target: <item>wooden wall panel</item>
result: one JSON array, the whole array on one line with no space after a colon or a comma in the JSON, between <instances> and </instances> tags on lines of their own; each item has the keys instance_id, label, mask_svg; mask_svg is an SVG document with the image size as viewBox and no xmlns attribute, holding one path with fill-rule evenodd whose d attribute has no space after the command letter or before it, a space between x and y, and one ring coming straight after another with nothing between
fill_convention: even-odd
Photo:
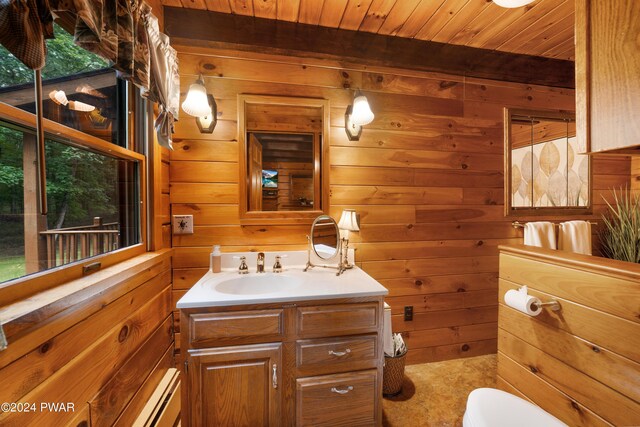
<instances>
[{"instance_id":1,"label":"wooden wall panel","mask_svg":"<svg viewBox=\"0 0 640 427\"><path fill-rule=\"evenodd\" d=\"M632 159L631 182L631 188L637 191L640 191L640 156L636 156Z\"/></svg>"},{"instance_id":2,"label":"wooden wall panel","mask_svg":"<svg viewBox=\"0 0 640 427\"><path fill-rule=\"evenodd\" d=\"M0 353L0 376L3 380L3 386L0 390L0 400L8 402L37 402L38 410L30 413L0 412L0 425L7 426L47 425L77 425L82 421L91 421L91 425L111 425L129 404L147 379L154 382L153 368L173 352L173 335L171 317L171 252L167 251L147 254L78 280L83 282L94 281L93 286L105 286L104 290L86 301L78 300L67 309L48 310L44 307L31 315L39 320L21 328L11 326L20 322L17 318L7 323L9 347ZM68 412L40 410L40 402L72 403L76 410ZM0 309L0 317L4 317L16 307L8 306ZM170 359L161 366L172 365L174 361ZM64 287L75 286L71 282Z\"/></svg>"},{"instance_id":3,"label":"wooden wall panel","mask_svg":"<svg viewBox=\"0 0 640 427\"><path fill-rule=\"evenodd\" d=\"M640 320L637 315L640 298L640 267L634 264L583 255L567 254L521 246L503 247L500 256L500 269L498 337L498 374L500 387L507 391L516 391L569 425L597 426L604 425L640 425L640 389L638 381L640 377ZM504 294L511 289L516 289L527 284L529 293L544 301L557 300L561 305L560 311L543 310L537 317L531 317L504 305Z\"/></svg>"},{"instance_id":4,"label":"wooden wall panel","mask_svg":"<svg viewBox=\"0 0 640 427\"><path fill-rule=\"evenodd\" d=\"M211 244L223 244L223 251L252 250L291 250L304 248L309 226L240 226L238 216L237 95L242 93L327 98L331 106L330 161L331 215L337 219L344 208L355 208L360 214L361 232L351 234L358 264L390 290L394 331L409 333L411 363L491 353L496 351L496 334L490 332L497 319L498 245L521 242L522 230L515 230L503 215L503 107L574 109L574 94L571 90L386 68L351 69L334 62L244 52L177 46L184 88L202 72L208 89L218 101L220 121L212 135L199 134L193 120L181 120L176 127L174 150L171 154L171 209L173 214L194 214L195 235L173 236L174 258L173 282L176 290L189 289L206 271ZM599 194L607 195L609 186L630 182L629 158L597 159L593 163L596 204L594 214L584 219L596 219L605 206ZM352 100L355 87L363 89L377 118L364 129L361 141L349 142L344 131L344 111ZM401 313L405 305L415 306L414 321L404 321Z\"/></svg>"}]
</instances>

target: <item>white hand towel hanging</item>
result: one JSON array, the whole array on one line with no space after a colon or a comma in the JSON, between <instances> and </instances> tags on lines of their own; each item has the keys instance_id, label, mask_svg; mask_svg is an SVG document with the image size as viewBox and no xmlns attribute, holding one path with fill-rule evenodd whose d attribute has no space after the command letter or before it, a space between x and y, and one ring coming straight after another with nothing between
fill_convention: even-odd
<instances>
[{"instance_id":1,"label":"white hand towel hanging","mask_svg":"<svg viewBox=\"0 0 640 427\"><path fill-rule=\"evenodd\" d=\"M592 255L592 243L591 224L587 221L569 221L559 224L558 249L571 252L588 255Z\"/></svg>"},{"instance_id":2,"label":"white hand towel hanging","mask_svg":"<svg viewBox=\"0 0 640 427\"><path fill-rule=\"evenodd\" d=\"M536 246L548 249L556 249L556 237L554 224L550 222L529 222L525 224L524 231L524 245Z\"/></svg>"}]
</instances>

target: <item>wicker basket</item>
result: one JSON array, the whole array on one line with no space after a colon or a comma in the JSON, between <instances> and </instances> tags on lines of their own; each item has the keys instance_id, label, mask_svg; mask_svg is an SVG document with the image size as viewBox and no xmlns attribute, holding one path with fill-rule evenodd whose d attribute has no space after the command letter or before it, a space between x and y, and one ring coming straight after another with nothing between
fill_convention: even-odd
<instances>
[{"instance_id":1,"label":"wicker basket","mask_svg":"<svg viewBox=\"0 0 640 427\"><path fill-rule=\"evenodd\" d=\"M401 392L404 378L405 361L407 352L406 351L401 355L392 357L385 355L385 363L383 371L383 395L388 396L393 396L397 395Z\"/></svg>"}]
</instances>

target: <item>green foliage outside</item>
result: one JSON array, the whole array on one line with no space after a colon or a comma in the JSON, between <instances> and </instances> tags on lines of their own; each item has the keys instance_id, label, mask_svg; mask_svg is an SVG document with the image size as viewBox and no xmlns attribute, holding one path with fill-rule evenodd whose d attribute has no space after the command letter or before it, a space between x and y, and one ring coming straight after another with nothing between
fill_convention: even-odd
<instances>
[{"instance_id":1,"label":"green foliage outside","mask_svg":"<svg viewBox=\"0 0 640 427\"><path fill-rule=\"evenodd\" d=\"M75 45L72 36L57 25L55 25L55 39L47 40L48 53L46 64L42 72L43 80L72 75L80 73L109 67L109 63L97 55L91 53ZM0 44L0 88L33 82L33 71L27 68L2 46Z\"/></svg>"},{"instance_id":2,"label":"green foliage outside","mask_svg":"<svg viewBox=\"0 0 640 427\"><path fill-rule=\"evenodd\" d=\"M118 221L117 172L118 160L48 140L46 146L48 215L47 219L48 229L90 225L94 216L101 216L106 223ZM0 282L24 275L24 269L23 180L23 132L4 126L0 121ZM73 44L73 37L56 25L56 38L48 41L48 54L46 66L43 70L43 79L56 78L109 67L109 62ZM28 69L0 45L0 89L33 82L33 71Z\"/></svg>"}]
</instances>

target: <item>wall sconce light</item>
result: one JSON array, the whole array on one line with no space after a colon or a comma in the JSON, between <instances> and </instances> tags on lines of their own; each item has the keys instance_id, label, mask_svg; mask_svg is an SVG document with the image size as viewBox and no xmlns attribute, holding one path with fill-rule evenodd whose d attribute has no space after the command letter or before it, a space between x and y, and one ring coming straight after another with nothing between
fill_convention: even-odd
<instances>
[{"instance_id":1,"label":"wall sconce light","mask_svg":"<svg viewBox=\"0 0 640 427\"><path fill-rule=\"evenodd\" d=\"M196 117L203 117L211 114L211 109L204 84L203 76L201 74L195 84L191 84L185 100L182 104L182 110L189 115Z\"/></svg>"},{"instance_id":2,"label":"wall sconce light","mask_svg":"<svg viewBox=\"0 0 640 427\"><path fill-rule=\"evenodd\" d=\"M217 123L217 105L214 99L213 95L207 94L207 98L209 103L210 109L210 113L205 116L200 117L196 117L196 123L200 132L209 134L213 133L215 127Z\"/></svg>"},{"instance_id":3,"label":"wall sconce light","mask_svg":"<svg viewBox=\"0 0 640 427\"><path fill-rule=\"evenodd\" d=\"M89 112L94 111L96 107L92 105L88 104L78 101L69 101L68 104L69 109L72 110L82 112Z\"/></svg>"},{"instance_id":4,"label":"wall sconce light","mask_svg":"<svg viewBox=\"0 0 640 427\"><path fill-rule=\"evenodd\" d=\"M352 112L353 106L349 105L346 110L345 115L345 130L347 134L349 141L359 141L362 133L362 126L354 124L351 119Z\"/></svg>"},{"instance_id":5,"label":"wall sconce light","mask_svg":"<svg viewBox=\"0 0 640 427\"><path fill-rule=\"evenodd\" d=\"M359 141L362 131L362 126L366 125L372 122L374 118L374 115L369 105L367 98L358 91L357 91L353 101L353 105L349 105L345 113L345 130L350 141Z\"/></svg>"},{"instance_id":6,"label":"wall sconce light","mask_svg":"<svg viewBox=\"0 0 640 427\"><path fill-rule=\"evenodd\" d=\"M353 103L353 107L351 117L351 121L356 125L364 126L372 122L375 116L370 107L367 98L358 91L354 99Z\"/></svg>"},{"instance_id":7,"label":"wall sconce light","mask_svg":"<svg viewBox=\"0 0 640 427\"><path fill-rule=\"evenodd\" d=\"M493 0L494 3L499 6L506 8L515 8L524 6L534 1L535 0Z\"/></svg>"},{"instance_id":8,"label":"wall sconce light","mask_svg":"<svg viewBox=\"0 0 640 427\"><path fill-rule=\"evenodd\" d=\"M70 102L68 100L65 92L61 90L54 90L49 93L49 98L55 103L59 105L68 106L66 105Z\"/></svg>"},{"instance_id":9,"label":"wall sconce light","mask_svg":"<svg viewBox=\"0 0 640 427\"><path fill-rule=\"evenodd\" d=\"M353 265L350 265L348 259L348 249L349 231L359 231L359 227L357 221L357 214L355 210L349 209L345 209L342 213L337 227L341 230L342 237L341 238L344 248L342 251L343 255L342 268L347 269L353 268Z\"/></svg>"}]
</instances>

